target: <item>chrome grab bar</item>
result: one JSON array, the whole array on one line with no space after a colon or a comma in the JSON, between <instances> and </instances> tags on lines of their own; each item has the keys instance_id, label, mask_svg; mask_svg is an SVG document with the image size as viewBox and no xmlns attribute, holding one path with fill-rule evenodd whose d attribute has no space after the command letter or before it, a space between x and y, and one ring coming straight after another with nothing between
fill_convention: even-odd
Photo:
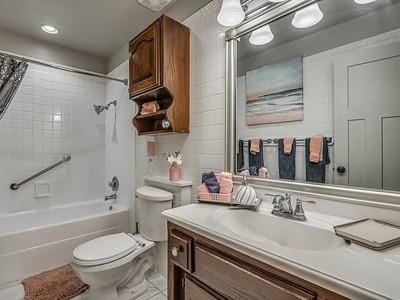
<instances>
[{"instance_id":1,"label":"chrome grab bar","mask_svg":"<svg viewBox=\"0 0 400 300\"><path fill-rule=\"evenodd\" d=\"M10 185L10 189L13 190L18 190L20 186L40 176L49 171L62 164L71 160L71 155L67 154L65 155L64 155L63 159L42 170L33 175L26 179L18 183L13 183Z\"/></svg>"}]
</instances>

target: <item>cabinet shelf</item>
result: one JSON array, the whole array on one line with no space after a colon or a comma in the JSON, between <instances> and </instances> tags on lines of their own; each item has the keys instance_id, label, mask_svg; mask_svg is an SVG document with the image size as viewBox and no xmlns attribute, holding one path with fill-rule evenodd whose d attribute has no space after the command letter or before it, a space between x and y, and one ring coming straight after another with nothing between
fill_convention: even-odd
<instances>
[{"instance_id":1,"label":"cabinet shelf","mask_svg":"<svg viewBox=\"0 0 400 300\"><path fill-rule=\"evenodd\" d=\"M165 110L160 110L156 112L143 115L138 115L137 114L136 119L152 119L156 120L157 119L161 119L166 116L167 112L167 109L163 109Z\"/></svg>"}]
</instances>

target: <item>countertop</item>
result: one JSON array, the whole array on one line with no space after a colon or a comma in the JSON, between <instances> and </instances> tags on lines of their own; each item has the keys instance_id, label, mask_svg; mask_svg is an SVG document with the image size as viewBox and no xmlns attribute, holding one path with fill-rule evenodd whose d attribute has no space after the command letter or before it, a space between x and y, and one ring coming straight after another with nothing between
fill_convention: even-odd
<instances>
[{"instance_id":1,"label":"countertop","mask_svg":"<svg viewBox=\"0 0 400 300\"><path fill-rule=\"evenodd\" d=\"M266 243L234 233L221 223L220 216L232 208L209 204L191 204L162 212L169 221L205 236L266 263L291 273L302 278L353 299L400 299L400 247L389 249L379 252L371 250L355 244L344 244L339 248L319 251L312 250L296 249L280 245L274 242ZM334 232L333 226L349 222L354 220L346 219L315 212L306 212L308 219L306 225L320 228ZM270 215L272 207L263 205L257 212L250 212L256 214L264 214L268 217L279 218ZM295 222L297 221L283 219L288 222Z\"/></svg>"}]
</instances>

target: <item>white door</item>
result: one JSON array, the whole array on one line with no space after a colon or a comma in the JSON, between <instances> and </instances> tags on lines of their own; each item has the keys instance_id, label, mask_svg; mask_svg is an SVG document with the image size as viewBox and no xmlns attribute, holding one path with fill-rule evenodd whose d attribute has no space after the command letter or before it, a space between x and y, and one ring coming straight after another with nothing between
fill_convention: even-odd
<instances>
[{"instance_id":1,"label":"white door","mask_svg":"<svg viewBox=\"0 0 400 300\"><path fill-rule=\"evenodd\" d=\"M334 65L334 89L335 171L335 184L355 186L378 189L400 190L400 44L396 43L391 45L356 51L337 60Z\"/></svg>"}]
</instances>

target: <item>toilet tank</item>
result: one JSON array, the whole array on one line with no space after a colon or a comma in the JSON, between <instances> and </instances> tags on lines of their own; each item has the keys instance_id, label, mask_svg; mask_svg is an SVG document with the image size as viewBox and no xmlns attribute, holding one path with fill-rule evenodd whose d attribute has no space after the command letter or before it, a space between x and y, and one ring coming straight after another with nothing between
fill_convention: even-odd
<instances>
[{"instance_id":1,"label":"toilet tank","mask_svg":"<svg viewBox=\"0 0 400 300\"><path fill-rule=\"evenodd\" d=\"M172 208L173 194L158 188L147 186L143 186L136 189L139 227L140 234L145 238L152 241L158 242L167 240L167 222L161 213L166 210Z\"/></svg>"}]
</instances>

